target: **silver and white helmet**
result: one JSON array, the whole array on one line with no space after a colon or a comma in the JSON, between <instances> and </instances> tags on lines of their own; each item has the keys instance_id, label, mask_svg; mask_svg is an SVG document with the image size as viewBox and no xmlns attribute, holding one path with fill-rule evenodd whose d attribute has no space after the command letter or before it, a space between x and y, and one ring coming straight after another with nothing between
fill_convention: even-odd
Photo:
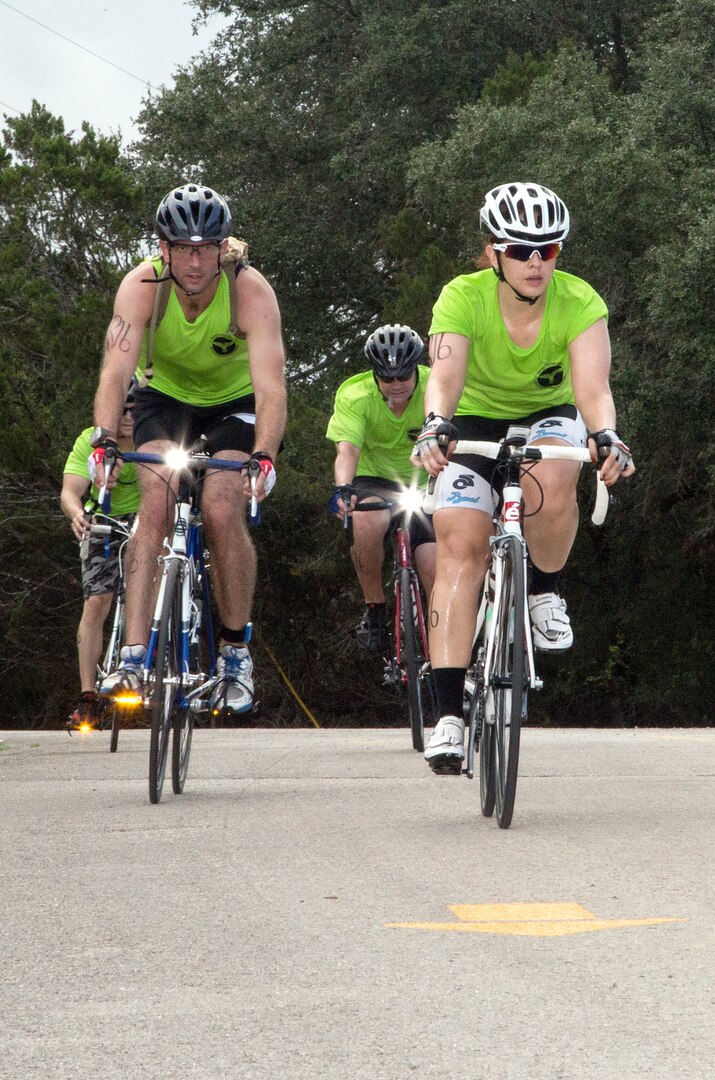
<instances>
[{"instance_id":1,"label":"silver and white helmet","mask_svg":"<svg viewBox=\"0 0 715 1080\"><path fill-rule=\"evenodd\" d=\"M164 197L159 205L156 216L156 230L160 238L170 243L182 242L221 241L229 235L231 224L231 213L225 200L211 188L194 184L188 184L180 188L175 188Z\"/></svg>"},{"instance_id":2,"label":"silver and white helmet","mask_svg":"<svg viewBox=\"0 0 715 1080\"><path fill-rule=\"evenodd\" d=\"M570 225L569 212L562 200L551 190L538 184L522 183L507 183L494 188L487 193L484 206L480 209L480 221L487 230L500 241L545 243L566 240Z\"/></svg>"},{"instance_id":3,"label":"silver and white helmet","mask_svg":"<svg viewBox=\"0 0 715 1080\"><path fill-rule=\"evenodd\" d=\"M375 330L367 339L364 349L365 356L370 361L375 375L381 378L408 378L416 369L418 362L424 351L424 344L419 335L410 326L398 324L386 324Z\"/></svg>"}]
</instances>

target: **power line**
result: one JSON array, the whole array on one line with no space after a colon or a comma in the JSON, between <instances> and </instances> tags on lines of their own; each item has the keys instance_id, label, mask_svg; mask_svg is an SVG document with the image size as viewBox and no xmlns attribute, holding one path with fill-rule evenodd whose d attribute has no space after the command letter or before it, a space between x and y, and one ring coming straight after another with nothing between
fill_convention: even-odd
<instances>
[{"instance_id":1,"label":"power line","mask_svg":"<svg viewBox=\"0 0 715 1080\"><path fill-rule=\"evenodd\" d=\"M0 0L0 4L6 7L32 22L57 36L103 62L111 66L139 82L150 89L153 89L152 84L93 51L85 46L26 14L4 0Z\"/></svg>"},{"instance_id":2,"label":"power line","mask_svg":"<svg viewBox=\"0 0 715 1080\"><path fill-rule=\"evenodd\" d=\"M21 116L21 111L17 109L5 102L0 100L0 105Z\"/></svg>"}]
</instances>

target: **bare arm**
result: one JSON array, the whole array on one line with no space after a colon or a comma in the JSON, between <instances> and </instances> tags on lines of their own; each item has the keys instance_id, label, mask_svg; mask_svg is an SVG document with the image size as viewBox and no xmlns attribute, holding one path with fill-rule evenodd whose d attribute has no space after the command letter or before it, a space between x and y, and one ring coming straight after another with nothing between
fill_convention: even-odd
<instances>
[{"instance_id":1,"label":"bare arm","mask_svg":"<svg viewBox=\"0 0 715 1080\"><path fill-rule=\"evenodd\" d=\"M339 441L336 446L336 457L334 465L334 472L336 487L351 484L355 476L361 448L348 441ZM338 510L338 517L342 520L344 513L348 508L340 497L337 502ZM351 507L355 505L356 495L350 499Z\"/></svg>"},{"instance_id":2,"label":"bare arm","mask_svg":"<svg viewBox=\"0 0 715 1080\"><path fill-rule=\"evenodd\" d=\"M348 441L338 441L336 448L336 457L334 467L335 486L340 486L352 483L355 476L361 448Z\"/></svg>"},{"instance_id":3,"label":"bare arm","mask_svg":"<svg viewBox=\"0 0 715 1080\"><path fill-rule=\"evenodd\" d=\"M425 392L425 412L451 420L456 410L465 384L470 341L467 337L454 333L443 333L430 338L429 349L431 368ZM447 463L447 456L435 446L417 458L412 456L413 465L421 465L433 475L442 470Z\"/></svg>"},{"instance_id":4,"label":"bare arm","mask_svg":"<svg viewBox=\"0 0 715 1080\"><path fill-rule=\"evenodd\" d=\"M64 473L63 482L60 498L60 506L70 522L72 530L76 538L80 541L89 532L90 524L84 513L84 499L90 480L79 475Z\"/></svg>"},{"instance_id":5,"label":"bare arm","mask_svg":"<svg viewBox=\"0 0 715 1080\"><path fill-rule=\"evenodd\" d=\"M256 425L254 449L266 451L275 459L285 431L287 412L287 394L284 375L285 359L278 303L272 288L261 274L249 266L240 273L237 283L241 315L241 327L246 335L251 379L256 402Z\"/></svg>"},{"instance_id":6,"label":"bare arm","mask_svg":"<svg viewBox=\"0 0 715 1080\"><path fill-rule=\"evenodd\" d=\"M616 411L609 383L611 364L610 340L605 319L600 319L571 342L569 349L572 383L576 404L590 432L616 428ZM610 455L602 465L601 475L606 484L612 484L623 475L629 475L635 471L632 465L623 473L614 456Z\"/></svg>"},{"instance_id":7,"label":"bare arm","mask_svg":"<svg viewBox=\"0 0 715 1080\"><path fill-rule=\"evenodd\" d=\"M151 276L150 264L144 263L127 274L120 285L115 300L113 316L106 334L104 357L95 402L94 416L96 425L109 430L116 437L127 391L138 362L143 336L150 319L155 297L155 286L146 284L141 280Z\"/></svg>"}]
</instances>

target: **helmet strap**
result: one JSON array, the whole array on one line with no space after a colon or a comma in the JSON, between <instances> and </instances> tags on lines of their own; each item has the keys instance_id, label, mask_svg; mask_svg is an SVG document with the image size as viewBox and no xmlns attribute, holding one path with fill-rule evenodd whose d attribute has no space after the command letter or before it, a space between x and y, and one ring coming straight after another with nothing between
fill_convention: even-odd
<instances>
[{"instance_id":1,"label":"helmet strap","mask_svg":"<svg viewBox=\"0 0 715 1080\"><path fill-rule=\"evenodd\" d=\"M504 273L501 261L501 252L496 252L498 266L498 270L494 269L496 275L500 281L508 285L519 301L528 303L530 306L536 303L540 298L541 294L535 297L529 297L522 294L509 282Z\"/></svg>"}]
</instances>

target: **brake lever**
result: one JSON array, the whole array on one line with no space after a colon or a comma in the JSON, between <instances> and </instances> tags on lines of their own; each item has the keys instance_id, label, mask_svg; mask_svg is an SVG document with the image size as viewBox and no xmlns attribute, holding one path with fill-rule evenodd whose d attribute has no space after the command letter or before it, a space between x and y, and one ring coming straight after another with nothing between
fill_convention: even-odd
<instances>
[{"instance_id":1,"label":"brake lever","mask_svg":"<svg viewBox=\"0 0 715 1080\"><path fill-rule=\"evenodd\" d=\"M261 518L260 507L255 493L257 480L261 470L259 462L254 459L250 459L247 466L250 480L251 490L251 498L249 514L249 519L251 526L255 527L260 524Z\"/></svg>"}]
</instances>

